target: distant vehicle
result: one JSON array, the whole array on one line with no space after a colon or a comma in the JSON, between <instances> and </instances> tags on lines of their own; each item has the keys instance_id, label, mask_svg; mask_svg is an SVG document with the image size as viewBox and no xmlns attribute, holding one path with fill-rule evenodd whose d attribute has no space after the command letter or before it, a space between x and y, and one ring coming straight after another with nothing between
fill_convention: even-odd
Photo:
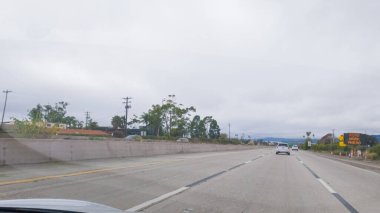
<instances>
[{"instance_id":1,"label":"distant vehicle","mask_svg":"<svg viewBox=\"0 0 380 213\"><path fill-rule=\"evenodd\" d=\"M189 139L187 138L180 138L175 141L179 142L189 142Z\"/></svg>"},{"instance_id":2,"label":"distant vehicle","mask_svg":"<svg viewBox=\"0 0 380 213\"><path fill-rule=\"evenodd\" d=\"M289 147L287 143L278 143L278 144L276 148L276 154L284 153L290 155Z\"/></svg>"},{"instance_id":3,"label":"distant vehicle","mask_svg":"<svg viewBox=\"0 0 380 213\"><path fill-rule=\"evenodd\" d=\"M299 149L297 145L293 145L291 149L293 150L291 151L298 151Z\"/></svg>"},{"instance_id":4,"label":"distant vehicle","mask_svg":"<svg viewBox=\"0 0 380 213\"><path fill-rule=\"evenodd\" d=\"M125 137L125 140L130 141L141 141L142 139L142 137L138 135L127 135L129 136Z\"/></svg>"}]
</instances>

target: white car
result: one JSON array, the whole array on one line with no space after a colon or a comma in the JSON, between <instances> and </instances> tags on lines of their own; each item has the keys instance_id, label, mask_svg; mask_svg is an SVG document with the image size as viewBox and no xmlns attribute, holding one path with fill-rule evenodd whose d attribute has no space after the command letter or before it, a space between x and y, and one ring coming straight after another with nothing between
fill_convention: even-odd
<instances>
[{"instance_id":1,"label":"white car","mask_svg":"<svg viewBox=\"0 0 380 213\"><path fill-rule=\"evenodd\" d=\"M299 149L297 145L293 145L291 149L293 150L291 151L298 151Z\"/></svg>"},{"instance_id":2,"label":"white car","mask_svg":"<svg viewBox=\"0 0 380 213\"><path fill-rule=\"evenodd\" d=\"M290 155L290 152L289 147L287 143L278 143L277 147L276 148L276 154L284 153Z\"/></svg>"}]
</instances>

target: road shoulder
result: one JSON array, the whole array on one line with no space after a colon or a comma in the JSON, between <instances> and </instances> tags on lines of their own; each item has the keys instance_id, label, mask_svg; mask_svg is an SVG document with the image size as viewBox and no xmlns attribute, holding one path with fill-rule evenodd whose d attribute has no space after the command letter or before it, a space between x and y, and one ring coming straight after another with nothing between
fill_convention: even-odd
<instances>
[{"instance_id":1,"label":"road shoulder","mask_svg":"<svg viewBox=\"0 0 380 213\"><path fill-rule=\"evenodd\" d=\"M330 154L322 153L310 152L306 152L320 157L322 157L340 162L356 167L364 169L375 172L380 174L380 164L363 160L359 160L361 161L354 159L344 158L337 156L332 155Z\"/></svg>"}]
</instances>

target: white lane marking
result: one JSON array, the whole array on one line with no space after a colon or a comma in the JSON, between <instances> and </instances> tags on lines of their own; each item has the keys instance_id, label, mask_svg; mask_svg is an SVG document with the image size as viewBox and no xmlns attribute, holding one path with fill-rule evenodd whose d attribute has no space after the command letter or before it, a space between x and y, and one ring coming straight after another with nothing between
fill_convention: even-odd
<instances>
[{"instance_id":1,"label":"white lane marking","mask_svg":"<svg viewBox=\"0 0 380 213\"><path fill-rule=\"evenodd\" d=\"M299 162L302 164L304 164L304 162L302 161Z\"/></svg>"},{"instance_id":2,"label":"white lane marking","mask_svg":"<svg viewBox=\"0 0 380 213\"><path fill-rule=\"evenodd\" d=\"M134 207L130 208L124 211L129 212L136 212L146 208L150 206L160 202L171 197L184 191L189 189L191 187L182 187L176 190L162 195L158 197L151 200L145 202L141 204Z\"/></svg>"},{"instance_id":3,"label":"white lane marking","mask_svg":"<svg viewBox=\"0 0 380 213\"><path fill-rule=\"evenodd\" d=\"M318 181L332 194L336 193L323 179L319 178Z\"/></svg>"},{"instance_id":4,"label":"white lane marking","mask_svg":"<svg viewBox=\"0 0 380 213\"><path fill-rule=\"evenodd\" d=\"M182 187L176 190L165 194L151 200L145 202L134 207L124 210L127 212L136 212L147 208L148 207L158 203L162 201L180 193L189 189L190 187L184 186L186 187ZM250 160L246 162L244 163L247 164L252 162L254 161ZM262 155L258 158L263 157L265 157Z\"/></svg>"}]
</instances>

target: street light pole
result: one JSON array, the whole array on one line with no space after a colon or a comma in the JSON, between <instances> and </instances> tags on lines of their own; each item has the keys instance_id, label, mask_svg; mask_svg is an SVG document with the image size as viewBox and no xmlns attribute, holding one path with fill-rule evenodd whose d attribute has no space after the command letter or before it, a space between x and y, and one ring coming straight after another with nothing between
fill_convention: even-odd
<instances>
[{"instance_id":1,"label":"street light pole","mask_svg":"<svg viewBox=\"0 0 380 213\"><path fill-rule=\"evenodd\" d=\"M5 99L5 103L4 104L2 116L0 128L2 129L3 125L3 122L6 108L7 100L8 93L12 92L13 91L6 90L2 92L6 94Z\"/></svg>"}]
</instances>

